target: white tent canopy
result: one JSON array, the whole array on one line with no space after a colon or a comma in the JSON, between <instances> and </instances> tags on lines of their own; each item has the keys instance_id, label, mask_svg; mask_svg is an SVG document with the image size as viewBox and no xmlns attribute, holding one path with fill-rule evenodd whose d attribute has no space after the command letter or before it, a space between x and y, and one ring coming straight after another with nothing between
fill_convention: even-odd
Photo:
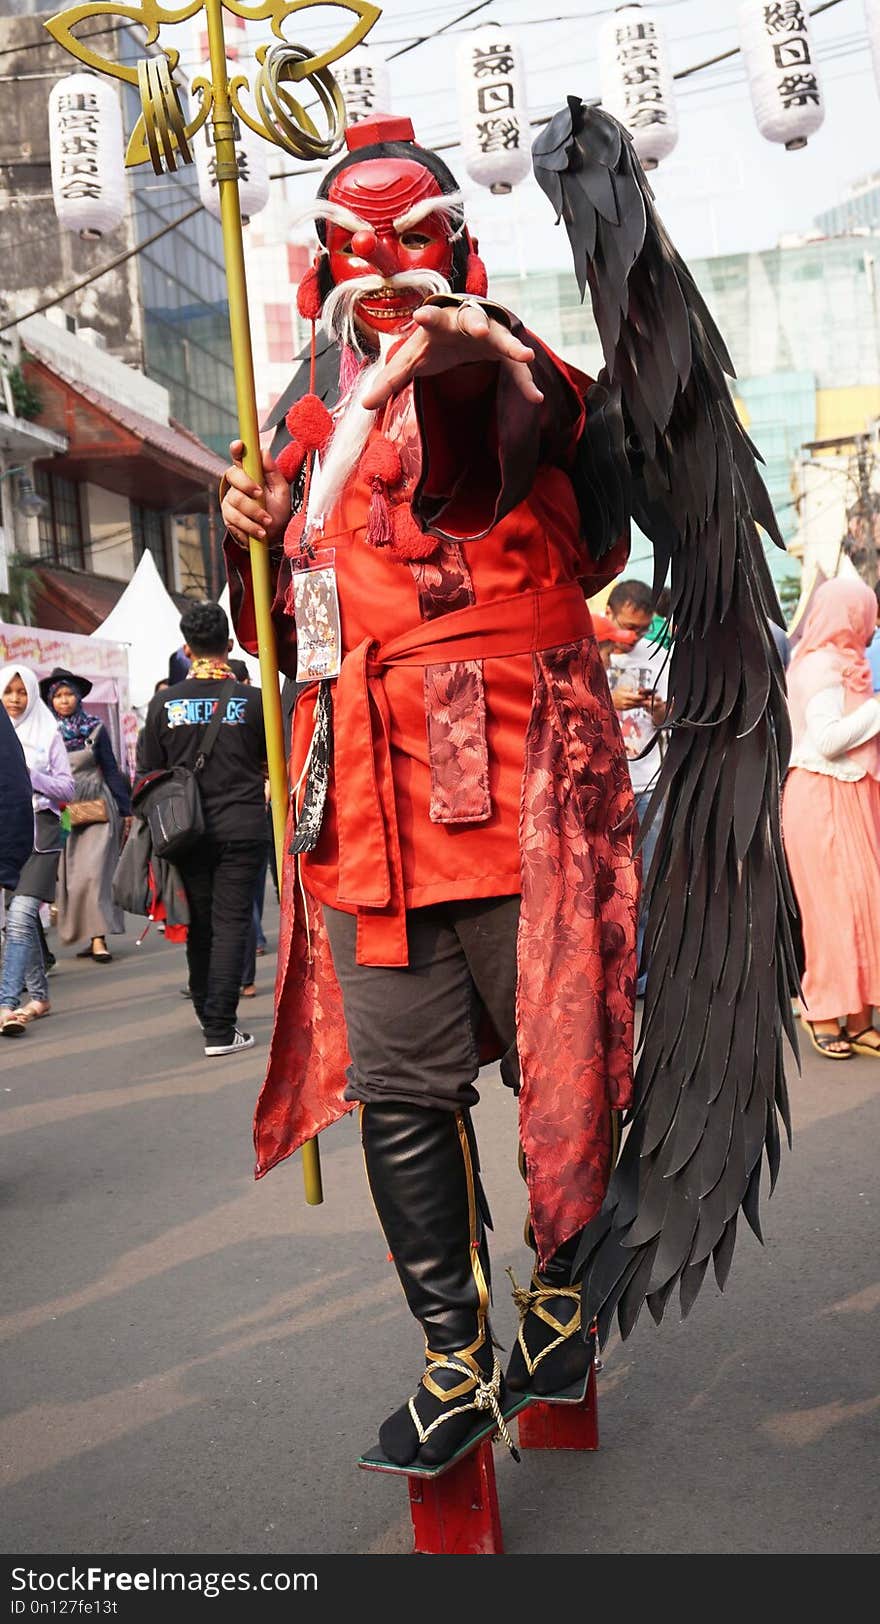
<instances>
[{"instance_id":1,"label":"white tent canopy","mask_svg":"<svg viewBox=\"0 0 880 1624\"><path fill-rule=\"evenodd\" d=\"M244 661L247 666L252 682L255 686L261 686L261 676L259 660L244 650L236 638L231 616L229 587L227 582L219 599L219 604L225 611L230 623L230 635L233 642L233 646L230 652L230 657ZM279 687L283 686L284 679L283 674L279 672Z\"/></svg>"},{"instance_id":2,"label":"white tent canopy","mask_svg":"<svg viewBox=\"0 0 880 1624\"><path fill-rule=\"evenodd\" d=\"M225 611L230 623L230 635L233 645L229 656L237 660L242 660L246 665L253 685L260 687L261 679L259 660L245 651L237 641L232 621L229 586L227 581L218 601L221 608Z\"/></svg>"},{"instance_id":3,"label":"white tent canopy","mask_svg":"<svg viewBox=\"0 0 880 1624\"><path fill-rule=\"evenodd\" d=\"M165 588L152 555L145 551L131 579L111 613L93 633L94 637L127 645L131 704L139 709L147 705L159 680L167 676L169 656L181 646L180 621L181 611Z\"/></svg>"}]
</instances>

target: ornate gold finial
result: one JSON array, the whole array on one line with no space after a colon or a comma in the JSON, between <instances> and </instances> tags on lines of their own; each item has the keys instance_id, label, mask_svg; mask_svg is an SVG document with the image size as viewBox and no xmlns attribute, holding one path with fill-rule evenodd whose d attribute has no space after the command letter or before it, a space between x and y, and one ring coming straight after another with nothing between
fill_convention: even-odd
<instances>
[{"instance_id":1,"label":"ornate gold finial","mask_svg":"<svg viewBox=\"0 0 880 1624\"><path fill-rule=\"evenodd\" d=\"M238 74L228 83L229 98L237 116L258 134L300 158L328 158L340 146L345 119L343 99L329 67L364 39L382 12L367 0L220 0L222 8L245 21L268 21L278 43L261 46L255 54L260 65L252 88L256 111L252 114L242 103L242 93L251 88L246 74ZM146 46L158 44L161 28L184 22L211 8L213 0L187 0L181 5L163 4L158 0L134 0L128 5L115 0L86 0L47 20L45 26L56 41L88 67L138 86L142 111L129 140L125 161L128 168L150 160L158 174L192 161L189 142L211 114L216 89L204 75L192 82L202 98L196 115L187 121L174 77L181 53L162 44L162 54L149 54L134 66L102 56L74 31L81 22L99 16L116 16L144 29ZM355 14L355 22L335 45L317 54L287 39L282 28L292 14L330 6ZM324 136L288 86L292 83L310 86L317 96L327 127Z\"/></svg>"}]
</instances>

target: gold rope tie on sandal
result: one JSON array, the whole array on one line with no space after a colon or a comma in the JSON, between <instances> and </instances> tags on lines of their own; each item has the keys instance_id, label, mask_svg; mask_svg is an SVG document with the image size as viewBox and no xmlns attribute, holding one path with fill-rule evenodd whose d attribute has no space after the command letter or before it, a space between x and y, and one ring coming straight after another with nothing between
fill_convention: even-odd
<instances>
[{"instance_id":1,"label":"gold rope tie on sandal","mask_svg":"<svg viewBox=\"0 0 880 1624\"><path fill-rule=\"evenodd\" d=\"M464 1375L475 1388L474 1398L440 1414L425 1429L415 1407L415 1394L408 1402L409 1413L414 1424L421 1447L438 1427L455 1416L469 1410L488 1411L492 1414L500 1436L517 1462L521 1459L520 1453L514 1444L504 1419L500 1406L501 1366L495 1355L491 1378L487 1379L462 1362L453 1358L432 1358L430 1370L445 1369ZM460 1392L461 1386L453 1391Z\"/></svg>"},{"instance_id":2,"label":"gold rope tie on sandal","mask_svg":"<svg viewBox=\"0 0 880 1624\"><path fill-rule=\"evenodd\" d=\"M507 1272L511 1280L513 1301L520 1315L520 1321L517 1340L523 1355L529 1375L533 1375L538 1366L546 1356L572 1337L581 1326L581 1295L579 1287L545 1286L537 1284L533 1275L531 1288L523 1288L517 1284L512 1268L508 1267ZM548 1343L533 1359L524 1339L524 1323L530 1312L558 1333L555 1339ZM577 1303L576 1310L569 1321L564 1325L543 1306L548 1299L566 1297Z\"/></svg>"}]
</instances>

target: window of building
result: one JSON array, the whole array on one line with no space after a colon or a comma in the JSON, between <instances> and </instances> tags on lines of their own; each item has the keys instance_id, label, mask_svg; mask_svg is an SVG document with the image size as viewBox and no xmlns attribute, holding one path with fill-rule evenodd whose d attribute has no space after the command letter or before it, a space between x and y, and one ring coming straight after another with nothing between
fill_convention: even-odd
<instances>
[{"instance_id":1,"label":"window of building","mask_svg":"<svg viewBox=\"0 0 880 1624\"><path fill-rule=\"evenodd\" d=\"M148 551L152 554L161 578L167 585L168 579L168 539L166 515L160 511L131 502L130 507L135 564L139 562L144 553Z\"/></svg>"},{"instance_id":2,"label":"window of building","mask_svg":"<svg viewBox=\"0 0 880 1624\"><path fill-rule=\"evenodd\" d=\"M35 468L35 488L47 505L38 519L39 549L40 557L57 565L81 569L85 567L85 538L82 520L79 485L45 469Z\"/></svg>"}]
</instances>

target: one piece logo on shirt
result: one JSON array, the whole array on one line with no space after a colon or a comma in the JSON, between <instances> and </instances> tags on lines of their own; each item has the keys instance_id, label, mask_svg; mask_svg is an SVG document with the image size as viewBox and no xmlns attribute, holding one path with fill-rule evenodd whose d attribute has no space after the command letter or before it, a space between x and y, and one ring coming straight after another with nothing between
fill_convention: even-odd
<instances>
[{"instance_id":1,"label":"one piece logo on shirt","mask_svg":"<svg viewBox=\"0 0 880 1624\"><path fill-rule=\"evenodd\" d=\"M210 722L219 701L215 698L187 697L166 701L164 705L168 727L173 728L188 725L198 725ZM247 721L247 697L237 696L228 698L223 724L241 725Z\"/></svg>"}]
</instances>

